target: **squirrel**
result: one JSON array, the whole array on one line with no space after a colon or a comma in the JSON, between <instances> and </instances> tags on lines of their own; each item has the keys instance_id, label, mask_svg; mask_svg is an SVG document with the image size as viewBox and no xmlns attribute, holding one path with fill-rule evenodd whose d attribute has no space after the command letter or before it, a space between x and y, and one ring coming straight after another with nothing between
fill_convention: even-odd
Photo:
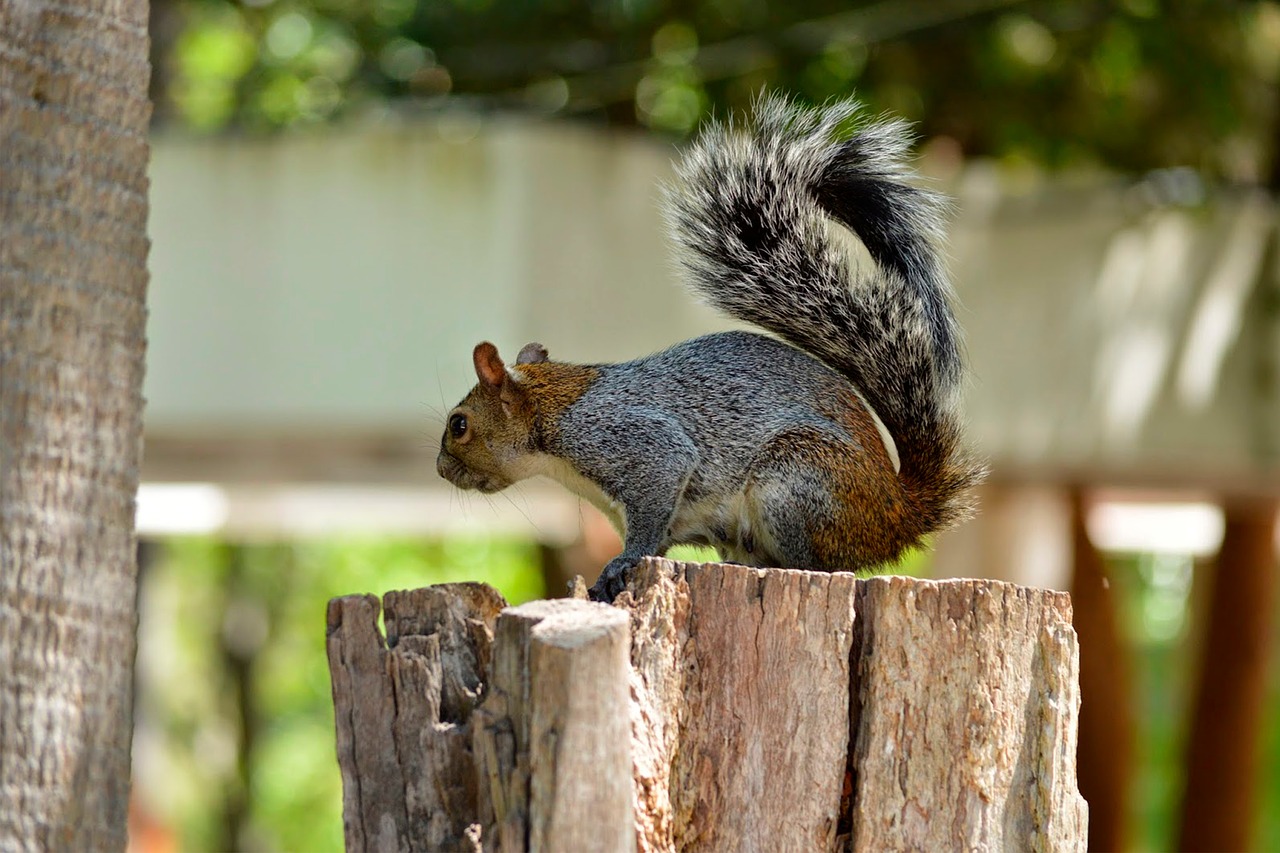
<instances>
[{"instance_id":1,"label":"squirrel","mask_svg":"<svg viewBox=\"0 0 1280 853\"><path fill-rule=\"evenodd\" d=\"M448 417L437 462L438 474L461 488L490 493L537 474L556 480L603 511L624 537L624 551L606 565L590 592L592 599L613 602L639 559L678 544L712 545L724 559L753 566L852 571L895 560L927 534L954 524L972 512L970 488L984 477L983 467L963 449L957 398L964 370L949 281L939 249L945 201L909 182L913 174L904 162L912 137L907 123L890 119L864 121L857 101L843 100L810 109L776 94L760 98L749 130L713 122L678 164L676 186L666 189L664 211L689 288L718 310L772 334L735 331L702 336L627 363L583 365L553 361L544 346L528 343L509 367L491 342L477 344L472 355L478 383ZM874 270L857 269L832 225L852 231L875 262ZM896 463L875 416L896 448Z\"/></svg>"}]
</instances>

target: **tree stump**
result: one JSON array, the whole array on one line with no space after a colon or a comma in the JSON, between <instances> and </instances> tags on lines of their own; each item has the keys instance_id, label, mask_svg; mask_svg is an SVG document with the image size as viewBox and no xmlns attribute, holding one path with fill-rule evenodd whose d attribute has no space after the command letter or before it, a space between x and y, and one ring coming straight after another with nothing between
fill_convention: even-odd
<instances>
[{"instance_id":1,"label":"tree stump","mask_svg":"<svg viewBox=\"0 0 1280 853\"><path fill-rule=\"evenodd\" d=\"M642 562L615 607L576 600L543 601L504 609L497 593L480 584L447 585L386 596L387 642L377 633L377 598L355 595L330 602L328 642L344 797L345 838L348 851L500 850L504 851L885 850L1085 850L1087 812L1075 779L1078 655L1067 595L987 580L938 581L682 563L653 558Z\"/></svg>"}]
</instances>

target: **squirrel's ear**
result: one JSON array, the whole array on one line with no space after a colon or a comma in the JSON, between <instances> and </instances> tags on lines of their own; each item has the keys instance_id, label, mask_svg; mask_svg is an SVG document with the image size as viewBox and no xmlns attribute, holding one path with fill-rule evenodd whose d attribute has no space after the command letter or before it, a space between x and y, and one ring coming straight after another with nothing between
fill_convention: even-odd
<instances>
[{"instance_id":1,"label":"squirrel's ear","mask_svg":"<svg viewBox=\"0 0 1280 853\"><path fill-rule=\"evenodd\" d=\"M525 345L520 351L516 360L516 364L533 364L542 363L548 360L548 352L546 348L539 343L532 342Z\"/></svg>"},{"instance_id":2,"label":"squirrel's ear","mask_svg":"<svg viewBox=\"0 0 1280 853\"><path fill-rule=\"evenodd\" d=\"M482 342L476 346L473 352L473 360L477 376L481 383L495 389L501 388L506 375L506 369L495 346L488 342Z\"/></svg>"}]
</instances>

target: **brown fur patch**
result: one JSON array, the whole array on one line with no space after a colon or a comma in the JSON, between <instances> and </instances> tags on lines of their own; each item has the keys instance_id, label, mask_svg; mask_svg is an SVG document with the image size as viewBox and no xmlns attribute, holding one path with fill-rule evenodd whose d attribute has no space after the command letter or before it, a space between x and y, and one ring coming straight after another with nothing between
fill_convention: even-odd
<instances>
[{"instance_id":1,"label":"brown fur patch","mask_svg":"<svg viewBox=\"0 0 1280 853\"><path fill-rule=\"evenodd\" d=\"M818 565L796 567L826 570L855 570L895 560L927 531L915 500L898 477L875 421L860 398L848 388L839 388L823 399L822 412L845 429L850 438L843 440L816 429L800 427L778 434L760 453L765 463L749 477L747 497L750 504L755 486L778 477L786 480L789 471L819 472L837 506L831 517L809 519L806 532ZM760 513L752 524L768 524ZM769 530L760 531L771 540L778 541Z\"/></svg>"},{"instance_id":2,"label":"brown fur patch","mask_svg":"<svg viewBox=\"0 0 1280 853\"><path fill-rule=\"evenodd\" d=\"M567 408L583 396L599 376L599 370L594 367L559 362L545 361L517 365L515 371L519 379L516 385L526 393L532 404L538 430L545 436L551 437L556 434L561 416Z\"/></svg>"},{"instance_id":3,"label":"brown fur patch","mask_svg":"<svg viewBox=\"0 0 1280 853\"><path fill-rule=\"evenodd\" d=\"M917 498L896 472L877 424L861 398L849 389L843 393L843 408L834 415L860 448L860 452L836 470L836 479L846 497L843 522L834 527L857 531L862 543L860 548L869 565L897 559L903 551L918 544L920 537L930 532ZM823 536L818 548L834 558L839 536Z\"/></svg>"}]
</instances>

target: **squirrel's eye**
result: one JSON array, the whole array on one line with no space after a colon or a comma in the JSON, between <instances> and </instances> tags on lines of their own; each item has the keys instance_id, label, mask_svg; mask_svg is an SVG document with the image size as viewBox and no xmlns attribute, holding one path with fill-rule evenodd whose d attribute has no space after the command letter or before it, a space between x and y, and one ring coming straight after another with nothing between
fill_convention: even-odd
<instances>
[{"instance_id":1,"label":"squirrel's eye","mask_svg":"<svg viewBox=\"0 0 1280 853\"><path fill-rule=\"evenodd\" d=\"M459 439L466 433L468 426L467 418L464 414L456 413L449 418L448 425L449 431L453 438Z\"/></svg>"}]
</instances>

